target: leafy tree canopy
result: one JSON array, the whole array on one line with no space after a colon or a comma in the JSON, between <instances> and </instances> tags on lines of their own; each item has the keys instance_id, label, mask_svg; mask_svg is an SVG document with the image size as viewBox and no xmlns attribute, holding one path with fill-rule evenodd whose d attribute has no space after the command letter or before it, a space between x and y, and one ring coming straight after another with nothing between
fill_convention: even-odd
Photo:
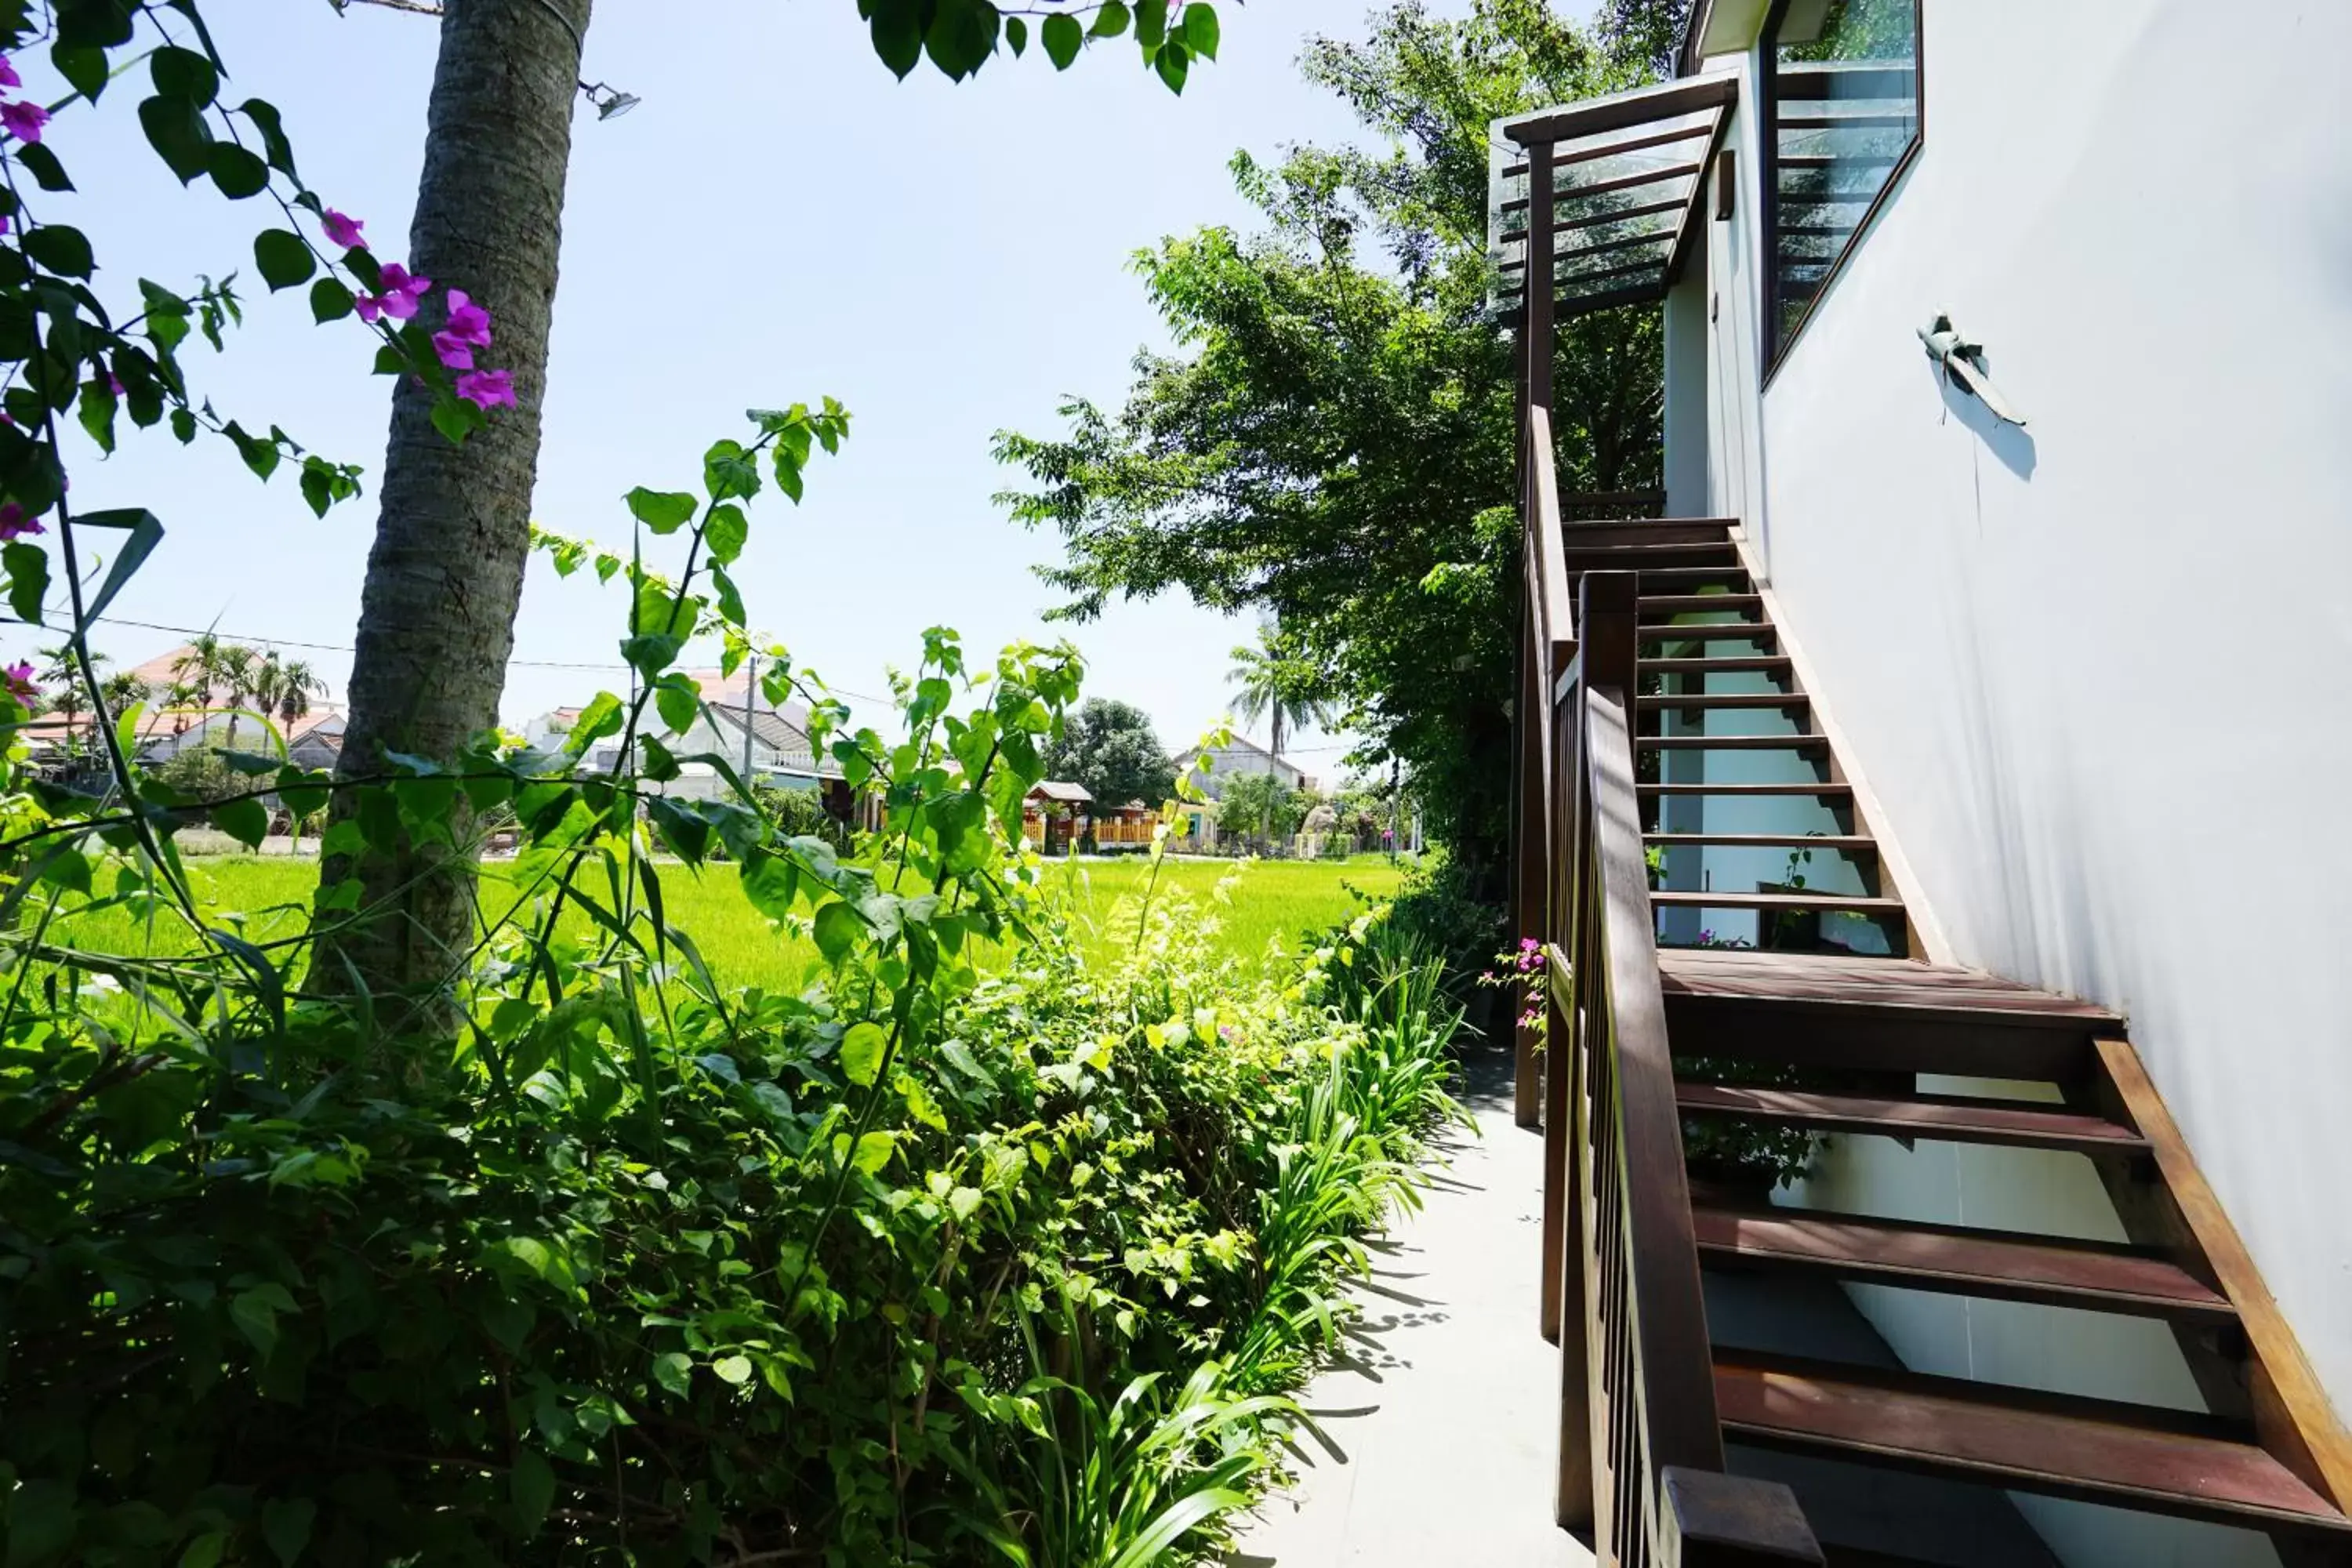
<instances>
[{"instance_id":1,"label":"leafy tree canopy","mask_svg":"<svg viewBox=\"0 0 2352 1568\"><path fill-rule=\"evenodd\" d=\"M1307 77L1344 97L1383 147L1296 148L1277 165L1236 156L1236 183L1264 216L1255 235L1211 226L1139 255L1137 268L1179 347L1174 355L1141 354L1128 404L1115 414L1076 400L1060 437L1002 433L997 452L1029 480L1002 498L1022 522L1060 531L1069 556L1043 574L1070 596L1061 614L1085 620L1113 600L1181 589L1209 606L1273 610L1286 655L1318 672L1313 697L1342 710L1369 742L1359 762L1402 759L1424 786L1434 828L1471 867L1498 867L1510 776L1508 702L1516 644L1512 349L1488 308L1485 238L1488 128L1493 119L1646 80L1658 40L1675 32L1675 0L1620 0L1589 30L1533 0L1480 0L1458 21L1402 0L1375 15L1368 41L1317 40L1303 59ZM1661 470L1662 321L1654 310L1619 310L1564 322L1554 405L1563 491L1654 485Z\"/></svg>"},{"instance_id":2,"label":"leafy tree canopy","mask_svg":"<svg viewBox=\"0 0 2352 1568\"><path fill-rule=\"evenodd\" d=\"M1316 801L1316 796L1288 785L1277 774L1260 773L1235 774L1226 784L1219 803L1218 826L1223 833L1245 837L1265 836L1281 839L1297 832Z\"/></svg>"},{"instance_id":3,"label":"leafy tree canopy","mask_svg":"<svg viewBox=\"0 0 2352 1568\"><path fill-rule=\"evenodd\" d=\"M1049 777L1083 784L1103 809L1138 800L1155 807L1174 793L1175 770L1147 716L1134 705L1114 700L1088 699L1066 718L1063 735L1047 750L1045 765Z\"/></svg>"}]
</instances>

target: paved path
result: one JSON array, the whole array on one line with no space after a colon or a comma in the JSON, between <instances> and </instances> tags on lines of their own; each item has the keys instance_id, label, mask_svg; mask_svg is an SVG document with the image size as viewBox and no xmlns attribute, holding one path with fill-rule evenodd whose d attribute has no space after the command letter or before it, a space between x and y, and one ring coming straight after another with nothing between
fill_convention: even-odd
<instances>
[{"instance_id":1,"label":"paved path","mask_svg":"<svg viewBox=\"0 0 2352 1568\"><path fill-rule=\"evenodd\" d=\"M1240 1532L1233 1568L1590 1568L1592 1554L1551 1522L1559 1353L1537 1333L1541 1139L1512 1125L1506 1056L1474 1047L1465 1104L1475 1114L1482 1136L1456 1135L1419 1213L1403 1215L1378 1254L1374 1277L1356 1289L1364 1317L1350 1336L1351 1354L1311 1384L1304 1401L1324 1433L1297 1435L1297 1487L1269 1498Z\"/></svg>"}]
</instances>

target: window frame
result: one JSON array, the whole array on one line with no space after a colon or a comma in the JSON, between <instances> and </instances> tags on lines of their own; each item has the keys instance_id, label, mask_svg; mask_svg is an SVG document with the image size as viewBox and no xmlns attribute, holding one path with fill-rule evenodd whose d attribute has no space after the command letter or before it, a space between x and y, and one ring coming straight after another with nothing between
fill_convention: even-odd
<instances>
[{"instance_id":1,"label":"window frame","mask_svg":"<svg viewBox=\"0 0 2352 1568\"><path fill-rule=\"evenodd\" d=\"M1762 328L1766 347L1760 385L1768 388L1842 275L1847 264L1925 147L1927 124L1925 0L1909 0L1914 14L1915 131L1906 149L1888 172L1852 232L1837 252L1806 308L1788 331L1785 340L1775 342L1780 217L1780 176L1778 32L1793 0L1772 0L1759 37L1756 76L1759 121L1759 187L1762 250L1759 277Z\"/></svg>"}]
</instances>

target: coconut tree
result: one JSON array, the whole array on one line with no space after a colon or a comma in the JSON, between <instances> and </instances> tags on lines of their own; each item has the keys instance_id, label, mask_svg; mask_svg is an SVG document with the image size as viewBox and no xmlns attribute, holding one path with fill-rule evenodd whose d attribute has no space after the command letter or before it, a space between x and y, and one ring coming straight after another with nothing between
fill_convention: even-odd
<instances>
[{"instance_id":1,"label":"coconut tree","mask_svg":"<svg viewBox=\"0 0 2352 1568\"><path fill-rule=\"evenodd\" d=\"M255 703L266 662L256 650L238 645L223 645L218 651L218 679L226 698L228 723L226 747L235 750L240 716Z\"/></svg>"},{"instance_id":2,"label":"coconut tree","mask_svg":"<svg viewBox=\"0 0 2352 1568\"><path fill-rule=\"evenodd\" d=\"M63 644L37 650L46 662L37 678L49 695L49 710L65 720L65 749L70 755L76 744L78 721L89 708L79 666L76 662L70 645ZM92 671L110 662L106 656L93 651L89 656Z\"/></svg>"},{"instance_id":3,"label":"coconut tree","mask_svg":"<svg viewBox=\"0 0 2352 1568\"><path fill-rule=\"evenodd\" d=\"M1320 675L1310 663L1283 649L1278 629L1265 628L1256 647L1236 647L1232 653L1235 662L1227 678L1234 685L1233 700L1236 716L1252 724L1261 718L1270 719L1269 778L1276 773L1286 732L1303 724L1327 725L1331 721L1328 704L1315 693ZM1270 808L1262 836L1270 836Z\"/></svg>"},{"instance_id":4,"label":"coconut tree","mask_svg":"<svg viewBox=\"0 0 2352 1568\"><path fill-rule=\"evenodd\" d=\"M299 659L279 660L274 653L269 656L275 669L275 693L266 710L273 710L290 739L292 726L311 710L313 696L324 696L329 687L309 661Z\"/></svg>"}]
</instances>

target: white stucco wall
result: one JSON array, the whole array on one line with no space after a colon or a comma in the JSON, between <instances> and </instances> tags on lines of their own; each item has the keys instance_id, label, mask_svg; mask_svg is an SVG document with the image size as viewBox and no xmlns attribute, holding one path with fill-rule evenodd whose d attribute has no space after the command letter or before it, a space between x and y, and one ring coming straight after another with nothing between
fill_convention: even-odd
<instances>
[{"instance_id":1,"label":"white stucco wall","mask_svg":"<svg viewBox=\"0 0 2352 1568\"><path fill-rule=\"evenodd\" d=\"M1749 519L1785 613L1958 959L2125 1009L2135 1042L2339 1407L2352 1402L2352 1135L2351 838L2338 829L2352 784L2352 708L2335 690L2352 636L2352 142L2340 123L2340 62L2352 53L2352 4L1925 0L1925 149L1762 395L1755 441L1753 208L1712 232L1717 321L1710 421L1713 506ZM1870 1290L1856 1295L1914 1365L2164 1402L2194 1400L2164 1338L2116 1321ZM2100 1231L2106 1206L2081 1163L1852 1140L1813 1188L1815 1200L1983 1224ZM2071 1564L2221 1565L2273 1561L2262 1544L2039 1502L2029 1514ZM1942 307L1986 346L1993 376L2032 423L2005 429L1937 383L1913 331ZM1742 126L1743 204L1754 199L1752 139Z\"/></svg>"}]
</instances>

